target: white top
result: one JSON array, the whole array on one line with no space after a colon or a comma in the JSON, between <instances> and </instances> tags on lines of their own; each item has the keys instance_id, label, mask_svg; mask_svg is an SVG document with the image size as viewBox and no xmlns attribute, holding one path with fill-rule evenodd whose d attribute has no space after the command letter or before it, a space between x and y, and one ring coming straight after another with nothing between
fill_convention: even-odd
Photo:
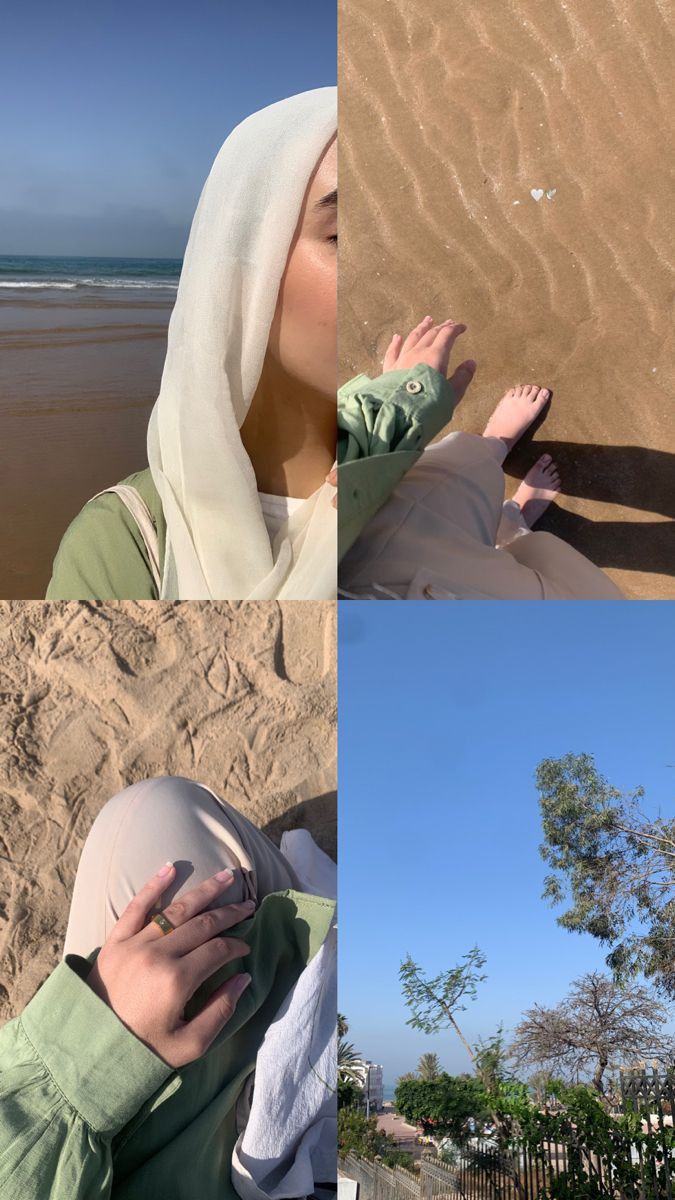
<instances>
[{"instance_id":1,"label":"white top","mask_svg":"<svg viewBox=\"0 0 675 1200\"><path fill-rule=\"evenodd\" d=\"M284 522L297 509L305 502L302 498L288 497L258 492L263 515L271 543Z\"/></svg>"}]
</instances>

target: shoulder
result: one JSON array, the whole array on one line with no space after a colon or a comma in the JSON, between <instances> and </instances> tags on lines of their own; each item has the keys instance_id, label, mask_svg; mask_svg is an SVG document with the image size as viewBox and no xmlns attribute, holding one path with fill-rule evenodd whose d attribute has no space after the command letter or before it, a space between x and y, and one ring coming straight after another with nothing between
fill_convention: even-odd
<instances>
[{"instance_id":1,"label":"shoulder","mask_svg":"<svg viewBox=\"0 0 675 1200\"><path fill-rule=\"evenodd\" d=\"M61 541L54 563L52 575L47 592L47 599L158 599L145 544L137 523L119 496L114 493L103 493L88 502L70 524ZM131 475L121 482L139 493L150 511L160 544L160 562L163 558L165 526L160 500L148 469Z\"/></svg>"}]
</instances>

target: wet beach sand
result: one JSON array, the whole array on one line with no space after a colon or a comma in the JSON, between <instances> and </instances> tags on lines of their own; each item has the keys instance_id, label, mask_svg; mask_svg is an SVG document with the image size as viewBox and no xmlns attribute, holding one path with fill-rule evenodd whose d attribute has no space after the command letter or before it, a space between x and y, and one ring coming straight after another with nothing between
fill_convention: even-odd
<instances>
[{"instance_id":1,"label":"wet beach sand","mask_svg":"<svg viewBox=\"0 0 675 1200\"><path fill-rule=\"evenodd\" d=\"M146 466L145 440L149 414L158 393L166 348L166 331L176 292L86 291L65 292L46 289L32 292L4 290L0 299L0 418L3 447L2 491L4 518L0 546L0 597L28 599L43 598L61 535L84 503L101 489Z\"/></svg>"},{"instance_id":2,"label":"wet beach sand","mask_svg":"<svg viewBox=\"0 0 675 1200\"><path fill-rule=\"evenodd\" d=\"M673 399L673 334L672 213L675 209L673 164L673 24L663 0L631 5L615 0L589 5L581 0L529 0L497 7L488 0L451 8L441 0L342 0L340 15L340 193L344 224L340 248L340 383L362 371L377 376L392 332L408 332L427 311L438 321L450 316L468 325L451 361L476 358L478 372L450 427L480 434L496 401L512 384L532 382L552 389L554 399L545 417L506 461L507 495L543 450L554 455L561 469L564 493L539 525L562 536L605 570L631 599L675 599L675 403Z\"/></svg>"},{"instance_id":3,"label":"wet beach sand","mask_svg":"<svg viewBox=\"0 0 675 1200\"><path fill-rule=\"evenodd\" d=\"M0 1021L19 1013L61 957L73 883L82 845L97 813L113 794L138 780L164 774L188 776L216 790L278 843L283 831L303 826L333 858L336 852L336 707L335 606L327 602L174 603L151 602L80 602L0 602L0 690L3 695L3 720L0 726Z\"/></svg>"}]
</instances>

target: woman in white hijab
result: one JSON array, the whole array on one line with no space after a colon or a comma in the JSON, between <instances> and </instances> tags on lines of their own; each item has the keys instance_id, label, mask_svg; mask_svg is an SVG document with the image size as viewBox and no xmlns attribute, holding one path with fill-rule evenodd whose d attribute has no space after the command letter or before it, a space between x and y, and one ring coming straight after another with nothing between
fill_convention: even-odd
<instances>
[{"instance_id":1,"label":"woman in white hijab","mask_svg":"<svg viewBox=\"0 0 675 1200\"><path fill-rule=\"evenodd\" d=\"M47 599L333 599L336 593L336 491L326 479L335 458L337 200L336 87L323 87L285 98L249 116L231 132L215 159L194 215L170 325L160 392L150 418L147 447L149 467L93 498L73 521L61 542L47 594Z\"/></svg>"}]
</instances>

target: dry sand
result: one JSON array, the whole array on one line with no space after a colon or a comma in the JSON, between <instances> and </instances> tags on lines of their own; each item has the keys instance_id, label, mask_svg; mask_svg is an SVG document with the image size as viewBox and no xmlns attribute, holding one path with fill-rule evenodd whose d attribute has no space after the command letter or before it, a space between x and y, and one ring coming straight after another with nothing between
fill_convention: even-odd
<instances>
[{"instance_id":1,"label":"dry sand","mask_svg":"<svg viewBox=\"0 0 675 1200\"><path fill-rule=\"evenodd\" d=\"M60 958L72 887L81 847L97 813L109 797L134 781L162 774L184 775L214 788L277 841L285 829L304 826L333 857L336 850L335 750L336 700L335 605L328 602L171 603L0 603L0 688L3 716L0 728L0 1017L7 1018L20 1011Z\"/></svg>"},{"instance_id":2,"label":"dry sand","mask_svg":"<svg viewBox=\"0 0 675 1200\"><path fill-rule=\"evenodd\" d=\"M565 495L540 525L560 534L604 568L631 598L675 598L675 412L672 382L672 215L675 210L673 179L673 32L664 0L630 4L623 0L525 0L501 5L489 0L450 6L443 0L342 0L339 28L341 246L340 253L340 383L361 371L376 376L392 332L404 333L428 312L437 320L452 316L470 327L459 340L453 361L475 357L479 370L451 426L479 434L495 401L514 383L534 382L554 390L551 409L536 433L507 462L509 492L541 450L552 451L560 464ZM530 189L545 190L537 202Z\"/></svg>"}]
</instances>

